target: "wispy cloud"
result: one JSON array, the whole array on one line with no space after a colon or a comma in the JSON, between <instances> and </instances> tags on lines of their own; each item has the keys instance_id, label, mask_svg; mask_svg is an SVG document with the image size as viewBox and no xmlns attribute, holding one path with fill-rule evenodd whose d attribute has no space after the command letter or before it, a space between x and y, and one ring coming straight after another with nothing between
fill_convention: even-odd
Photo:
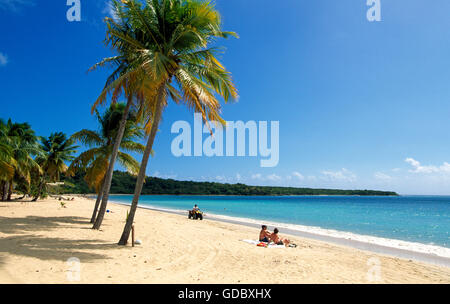
<instances>
[{"instance_id":1,"label":"wispy cloud","mask_svg":"<svg viewBox=\"0 0 450 304\"><path fill-rule=\"evenodd\" d=\"M8 64L8 59L7 55L0 52L0 66L4 66Z\"/></svg>"},{"instance_id":2,"label":"wispy cloud","mask_svg":"<svg viewBox=\"0 0 450 304\"><path fill-rule=\"evenodd\" d=\"M242 177L239 173L236 173L236 179L238 182L241 181Z\"/></svg>"},{"instance_id":3,"label":"wispy cloud","mask_svg":"<svg viewBox=\"0 0 450 304\"><path fill-rule=\"evenodd\" d=\"M262 174L258 174L260 173L256 174L254 174L251 176L251 180L252 179L260 180L263 179Z\"/></svg>"},{"instance_id":4,"label":"wispy cloud","mask_svg":"<svg viewBox=\"0 0 450 304\"><path fill-rule=\"evenodd\" d=\"M36 5L35 0L0 0L0 10L7 10L9 11L16 12L20 11L22 7L27 6L32 6Z\"/></svg>"},{"instance_id":5,"label":"wispy cloud","mask_svg":"<svg viewBox=\"0 0 450 304\"><path fill-rule=\"evenodd\" d=\"M440 166L436 166L430 165L426 166L422 165L421 164L420 162L412 158L407 158L406 157L405 162L409 163L413 168L412 170L409 170L409 172L416 173L424 173L428 174L433 173L446 173L450 174L450 163L444 162L444 164Z\"/></svg>"},{"instance_id":6,"label":"wispy cloud","mask_svg":"<svg viewBox=\"0 0 450 304\"><path fill-rule=\"evenodd\" d=\"M267 176L267 180L272 181L280 181L282 178L279 176L275 174L272 174Z\"/></svg>"},{"instance_id":7,"label":"wispy cloud","mask_svg":"<svg viewBox=\"0 0 450 304\"><path fill-rule=\"evenodd\" d=\"M322 171L323 179L330 181L337 181L352 182L356 181L356 175L350 171L345 168L342 169L338 171Z\"/></svg>"},{"instance_id":8,"label":"wispy cloud","mask_svg":"<svg viewBox=\"0 0 450 304\"><path fill-rule=\"evenodd\" d=\"M392 179L392 177L391 176L381 172L376 172L375 174L374 172L374 177L376 180L385 181L391 181Z\"/></svg>"},{"instance_id":9,"label":"wispy cloud","mask_svg":"<svg viewBox=\"0 0 450 304\"><path fill-rule=\"evenodd\" d=\"M304 180L305 178L302 174L296 171L295 170L292 174L293 177L299 180Z\"/></svg>"},{"instance_id":10,"label":"wispy cloud","mask_svg":"<svg viewBox=\"0 0 450 304\"><path fill-rule=\"evenodd\" d=\"M153 175L153 177L164 179L175 179L179 176L176 174L162 174L158 171L156 171Z\"/></svg>"}]
</instances>

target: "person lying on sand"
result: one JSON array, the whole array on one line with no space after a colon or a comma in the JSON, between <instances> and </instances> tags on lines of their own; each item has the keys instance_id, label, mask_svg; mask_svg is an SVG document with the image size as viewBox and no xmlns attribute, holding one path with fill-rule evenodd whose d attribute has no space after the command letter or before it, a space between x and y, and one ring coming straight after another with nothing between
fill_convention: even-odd
<instances>
[{"instance_id":1,"label":"person lying on sand","mask_svg":"<svg viewBox=\"0 0 450 304\"><path fill-rule=\"evenodd\" d=\"M267 229L267 227L266 225L262 225L262 228L260 232L259 239L260 242L267 242L268 244L271 234Z\"/></svg>"},{"instance_id":2,"label":"person lying on sand","mask_svg":"<svg viewBox=\"0 0 450 304\"><path fill-rule=\"evenodd\" d=\"M278 235L279 231L277 228L275 228L273 233L270 236L270 237L269 241L274 243L278 245L283 245L287 246L291 243L290 242L288 239L282 238Z\"/></svg>"}]
</instances>

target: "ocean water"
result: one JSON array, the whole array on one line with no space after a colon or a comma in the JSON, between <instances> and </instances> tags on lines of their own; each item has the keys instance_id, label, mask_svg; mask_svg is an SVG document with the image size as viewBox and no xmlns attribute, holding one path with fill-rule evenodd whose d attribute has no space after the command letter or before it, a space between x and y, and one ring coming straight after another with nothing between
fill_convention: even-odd
<instances>
[{"instance_id":1,"label":"ocean water","mask_svg":"<svg viewBox=\"0 0 450 304\"><path fill-rule=\"evenodd\" d=\"M376 242L382 240L381 244L387 245L387 240L400 240L406 243L398 245L411 250L409 243L429 245L430 249L437 246L446 256L450 251L450 196L410 196L388 197L342 196L290 196L286 197L198 196L142 196L139 205L145 207L183 211L191 209L195 203L208 215L225 218L236 218L240 220L289 228L312 232L357 239L363 236L363 240ZM112 195L110 200L122 203L131 203L132 195Z\"/></svg>"}]
</instances>

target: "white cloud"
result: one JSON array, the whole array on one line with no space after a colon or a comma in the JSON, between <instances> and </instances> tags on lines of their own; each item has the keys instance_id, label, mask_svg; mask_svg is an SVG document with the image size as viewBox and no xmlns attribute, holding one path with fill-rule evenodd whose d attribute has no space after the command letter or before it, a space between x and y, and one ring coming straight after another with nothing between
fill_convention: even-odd
<instances>
[{"instance_id":1,"label":"white cloud","mask_svg":"<svg viewBox=\"0 0 450 304\"><path fill-rule=\"evenodd\" d=\"M4 54L0 52L0 66L4 66L8 64L8 59L7 55Z\"/></svg>"},{"instance_id":2,"label":"white cloud","mask_svg":"<svg viewBox=\"0 0 450 304\"><path fill-rule=\"evenodd\" d=\"M215 179L220 182L222 182L226 180L226 177L222 175L223 176L216 176Z\"/></svg>"},{"instance_id":3,"label":"white cloud","mask_svg":"<svg viewBox=\"0 0 450 304\"><path fill-rule=\"evenodd\" d=\"M156 171L153 175L153 177L164 179L175 179L179 176L176 174L162 174L158 171Z\"/></svg>"},{"instance_id":4,"label":"white cloud","mask_svg":"<svg viewBox=\"0 0 450 304\"><path fill-rule=\"evenodd\" d=\"M376 172L375 174L374 172L374 178L378 180L384 181L388 181L392 180L392 177L384 173L380 172Z\"/></svg>"},{"instance_id":5,"label":"white cloud","mask_svg":"<svg viewBox=\"0 0 450 304\"><path fill-rule=\"evenodd\" d=\"M33 6L35 5L35 1L33 0L0 0L0 10L6 10L16 12L20 11L20 8L23 6Z\"/></svg>"},{"instance_id":6,"label":"white cloud","mask_svg":"<svg viewBox=\"0 0 450 304\"><path fill-rule=\"evenodd\" d=\"M450 173L450 164L446 162L442 165L438 167L436 166L428 165L430 166L424 166L418 161L412 158L407 158L406 157L405 162L409 163L413 168L412 170L409 170L409 172L416 173L424 173L428 174L433 173Z\"/></svg>"},{"instance_id":7,"label":"white cloud","mask_svg":"<svg viewBox=\"0 0 450 304\"><path fill-rule=\"evenodd\" d=\"M267 176L267 180L272 181L280 181L281 179L281 177L275 174L272 174Z\"/></svg>"},{"instance_id":8,"label":"white cloud","mask_svg":"<svg viewBox=\"0 0 450 304\"><path fill-rule=\"evenodd\" d=\"M331 181L339 181L352 182L356 181L356 175L350 171L345 168L341 169L343 170L335 171L322 171L323 177L323 179Z\"/></svg>"},{"instance_id":9,"label":"white cloud","mask_svg":"<svg viewBox=\"0 0 450 304\"><path fill-rule=\"evenodd\" d=\"M301 173L294 171L292 174L292 176L298 179L299 180L304 180L305 178Z\"/></svg>"},{"instance_id":10,"label":"white cloud","mask_svg":"<svg viewBox=\"0 0 450 304\"><path fill-rule=\"evenodd\" d=\"M258 173L259 174L254 174L250 177L253 179L262 179L262 175Z\"/></svg>"},{"instance_id":11,"label":"white cloud","mask_svg":"<svg viewBox=\"0 0 450 304\"><path fill-rule=\"evenodd\" d=\"M236 175L236 180L239 181L243 178L241 176L238 172Z\"/></svg>"}]
</instances>

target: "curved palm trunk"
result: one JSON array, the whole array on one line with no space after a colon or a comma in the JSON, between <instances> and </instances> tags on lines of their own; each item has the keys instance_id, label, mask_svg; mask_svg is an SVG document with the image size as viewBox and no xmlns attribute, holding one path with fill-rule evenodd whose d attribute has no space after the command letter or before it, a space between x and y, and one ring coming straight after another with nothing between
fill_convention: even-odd
<instances>
[{"instance_id":1,"label":"curved palm trunk","mask_svg":"<svg viewBox=\"0 0 450 304\"><path fill-rule=\"evenodd\" d=\"M102 186L99 191L95 205L92 216L91 217L90 223L95 223L96 218L98 210L98 208L100 204L104 191L104 186L105 184L103 180Z\"/></svg>"},{"instance_id":2,"label":"curved palm trunk","mask_svg":"<svg viewBox=\"0 0 450 304\"><path fill-rule=\"evenodd\" d=\"M3 182L2 195L2 201L6 201L7 197L8 187L9 189L9 183L7 182Z\"/></svg>"},{"instance_id":3,"label":"curved palm trunk","mask_svg":"<svg viewBox=\"0 0 450 304\"><path fill-rule=\"evenodd\" d=\"M11 201L13 189L13 185L12 181L9 185L8 193L7 197L7 201Z\"/></svg>"},{"instance_id":4,"label":"curved palm trunk","mask_svg":"<svg viewBox=\"0 0 450 304\"><path fill-rule=\"evenodd\" d=\"M32 202L36 202L41 196L43 191L43 188L45 184L46 177L44 176L43 176L41 181L40 182L38 189L38 193L36 195L33 199Z\"/></svg>"},{"instance_id":5,"label":"curved palm trunk","mask_svg":"<svg viewBox=\"0 0 450 304\"><path fill-rule=\"evenodd\" d=\"M132 227L139 200L140 195L142 190L146 175L146 170L149 158L161 118L163 109L163 102L164 86L161 86L158 93L158 103L157 103L153 119L151 130L144 153L136 183L134 195L132 203L124 229L121 237L119 241L118 245L125 245L127 244Z\"/></svg>"},{"instance_id":6,"label":"curved palm trunk","mask_svg":"<svg viewBox=\"0 0 450 304\"><path fill-rule=\"evenodd\" d=\"M102 200L98 214L94 224L92 228L97 230L100 229L106 210L107 204L109 197L109 193L111 186L114 169L115 163L123 136L128 116L129 111L132 103L132 96L129 97L120 122L120 125L116 139L114 143L113 151L111 157L108 170L105 176L104 187L103 195Z\"/></svg>"}]
</instances>

